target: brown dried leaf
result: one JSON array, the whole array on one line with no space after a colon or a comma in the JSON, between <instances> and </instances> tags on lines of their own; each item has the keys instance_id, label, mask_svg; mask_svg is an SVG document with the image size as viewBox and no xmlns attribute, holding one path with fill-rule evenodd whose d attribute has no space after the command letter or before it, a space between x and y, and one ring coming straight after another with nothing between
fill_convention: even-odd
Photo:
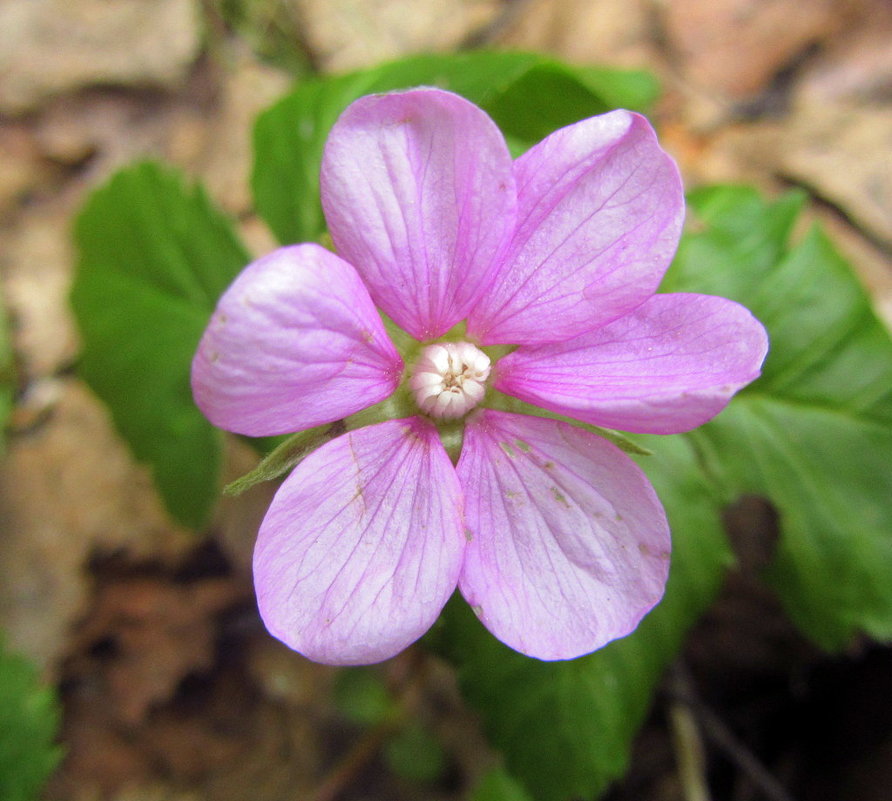
<instances>
[{"instance_id":1,"label":"brown dried leaf","mask_svg":"<svg viewBox=\"0 0 892 801\"><path fill-rule=\"evenodd\" d=\"M0 0L0 113L15 114L33 109L50 96L95 84L168 86L180 83L199 52L200 33L195 6L190 0L117 0L113 4L102 0Z\"/></svg>"},{"instance_id":2,"label":"brown dried leaf","mask_svg":"<svg viewBox=\"0 0 892 801\"><path fill-rule=\"evenodd\" d=\"M828 37L841 22L837 0L814 0L805 4L798 0L674 0L663 5L664 22L669 40L683 74L697 85L734 100L747 98L766 88L778 71L787 66L810 45Z\"/></svg>"}]
</instances>

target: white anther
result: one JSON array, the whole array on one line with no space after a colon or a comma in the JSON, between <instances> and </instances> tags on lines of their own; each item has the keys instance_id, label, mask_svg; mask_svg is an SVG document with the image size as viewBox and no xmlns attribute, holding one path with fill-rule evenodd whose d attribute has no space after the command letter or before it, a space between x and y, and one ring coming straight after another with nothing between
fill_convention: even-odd
<instances>
[{"instance_id":1,"label":"white anther","mask_svg":"<svg viewBox=\"0 0 892 801\"><path fill-rule=\"evenodd\" d=\"M480 402L485 392L485 382L490 372L490 359L478 347L466 342L432 344L425 348L413 369L409 384L414 393L417 404L425 412L433 417L443 419L456 419L461 417Z\"/></svg>"}]
</instances>

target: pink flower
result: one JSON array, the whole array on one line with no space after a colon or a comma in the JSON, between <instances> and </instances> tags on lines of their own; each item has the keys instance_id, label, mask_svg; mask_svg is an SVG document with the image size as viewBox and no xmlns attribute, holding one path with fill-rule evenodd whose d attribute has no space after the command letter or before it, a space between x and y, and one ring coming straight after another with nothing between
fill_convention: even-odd
<instances>
[{"instance_id":1,"label":"pink flower","mask_svg":"<svg viewBox=\"0 0 892 801\"><path fill-rule=\"evenodd\" d=\"M744 308L726 299L692 294L654 294L678 244L684 207L680 177L643 116L614 111L558 130L513 163L499 129L481 109L452 93L426 88L359 99L342 114L327 140L321 172L322 202L337 255L311 243L285 247L249 265L221 298L192 365L196 403L215 425L250 436L282 434L341 420L372 406L374 423L350 430L305 458L280 487L261 527L253 560L260 613L272 634L313 660L337 664L371 663L391 657L425 633L457 586L490 632L514 649L541 659L573 659L630 632L663 595L671 543L665 513L644 474L620 449L590 431L556 419L506 411L516 398L586 423L634 432L670 434L694 428L719 412L735 392L757 376L768 345L764 329ZM403 356L391 341L377 308L414 339L398 337Z\"/></svg>"}]
</instances>

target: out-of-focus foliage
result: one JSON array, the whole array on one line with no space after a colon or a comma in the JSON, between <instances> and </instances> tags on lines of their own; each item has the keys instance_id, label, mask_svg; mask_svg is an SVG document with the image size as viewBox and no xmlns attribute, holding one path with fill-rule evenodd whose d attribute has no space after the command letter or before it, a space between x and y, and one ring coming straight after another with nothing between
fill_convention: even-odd
<instances>
[{"instance_id":1,"label":"out-of-focus foliage","mask_svg":"<svg viewBox=\"0 0 892 801\"><path fill-rule=\"evenodd\" d=\"M40 684L35 668L23 657L8 651L0 635L0 797L5 801L33 801L38 798L39 791L61 757L61 749L54 742L58 730L60 716L57 698L52 690Z\"/></svg>"},{"instance_id":2,"label":"out-of-focus foliage","mask_svg":"<svg viewBox=\"0 0 892 801\"><path fill-rule=\"evenodd\" d=\"M820 229L813 229L792 248L787 239L802 199L794 195L769 205L750 188L719 187L696 192L688 200L706 229L686 237L667 281L668 288L716 293L743 302L768 327L772 347L761 378L746 389L716 421L690 434L710 475L729 500L745 493L757 493L771 500L779 512L781 540L768 576L794 621L819 645L832 650L842 649L861 631L880 639L892 638L892 411L892 342L851 270Z\"/></svg>"},{"instance_id":3,"label":"out-of-focus foliage","mask_svg":"<svg viewBox=\"0 0 892 801\"><path fill-rule=\"evenodd\" d=\"M666 597L632 634L589 656L572 661L545 662L529 659L503 646L486 631L464 603L456 602L447 607L444 630L437 632L435 642L457 666L463 694L480 713L491 741L503 751L508 769L528 787L533 798L543 801L593 797L626 770L631 742L650 705L652 694L664 668L680 648L683 636L714 597L731 557L721 527L719 500L704 479L690 446L680 437L653 437L646 439L656 454L641 459L668 512L673 533L673 555Z\"/></svg>"},{"instance_id":4,"label":"out-of-focus foliage","mask_svg":"<svg viewBox=\"0 0 892 801\"><path fill-rule=\"evenodd\" d=\"M393 718L396 713L395 703L380 673L372 668L357 667L342 670L337 673L334 689L334 699L336 707L350 721L364 725L376 725Z\"/></svg>"},{"instance_id":5,"label":"out-of-focus foliage","mask_svg":"<svg viewBox=\"0 0 892 801\"><path fill-rule=\"evenodd\" d=\"M441 778L446 768L447 763L444 750L438 739L426 728L416 721L412 721L398 731L387 743L384 750L384 756L389 767L395 774L415 783L432 783Z\"/></svg>"},{"instance_id":6,"label":"out-of-focus foliage","mask_svg":"<svg viewBox=\"0 0 892 801\"><path fill-rule=\"evenodd\" d=\"M247 262L248 256L236 237L229 221L213 207L201 189L188 189L175 172L147 162L121 171L92 195L76 222L75 235L80 257L72 292L72 302L83 340L80 372L106 405L137 458L151 465L156 484L171 514L186 526L203 526L218 495L222 445L220 435L199 412L192 399L189 376L192 358L218 297Z\"/></svg>"},{"instance_id":7,"label":"out-of-focus foliage","mask_svg":"<svg viewBox=\"0 0 892 801\"><path fill-rule=\"evenodd\" d=\"M651 75L637 71L571 67L538 55L500 52L476 52L457 55L421 55L338 77L320 78L301 82L294 91L258 118L254 133L255 159L252 183L257 209L282 243L318 240L325 226L319 199L319 163L328 131L345 107L362 95L428 84L453 91L481 106L496 120L516 154L561 126L619 107L644 110L655 100L659 88Z\"/></svg>"},{"instance_id":8,"label":"out-of-focus foliage","mask_svg":"<svg viewBox=\"0 0 892 801\"><path fill-rule=\"evenodd\" d=\"M522 786L501 768L492 770L482 778L475 790L471 801L532 801Z\"/></svg>"},{"instance_id":9,"label":"out-of-focus foliage","mask_svg":"<svg viewBox=\"0 0 892 801\"><path fill-rule=\"evenodd\" d=\"M310 60L302 45L300 34L301 28L294 4L275 0L214 0L206 5L207 9L215 8L219 19L250 43L252 48L261 58L297 76L311 72Z\"/></svg>"}]
</instances>

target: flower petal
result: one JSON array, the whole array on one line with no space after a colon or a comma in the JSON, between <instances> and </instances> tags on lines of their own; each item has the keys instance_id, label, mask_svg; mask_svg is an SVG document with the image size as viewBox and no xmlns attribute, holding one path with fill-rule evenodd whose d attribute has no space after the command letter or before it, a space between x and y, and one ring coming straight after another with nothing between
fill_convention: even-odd
<instances>
[{"instance_id":1,"label":"flower petal","mask_svg":"<svg viewBox=\"0 0 892 801\"><path fill-rule=\"evenodd\" d=\"M248 266L223 295L203 337L192 365L192 389L197 404L210 421L221 428L252 436L276 435L309 428L342 418L388 397L398 385L403 365L357 273L350 265L318 245L307 244L278 249Z\"/></svg>"},{"instance_id":2,"label":"flower petal","mask_svg":"<svg viewBox=\"0 0 892 801\"><path fill-rule=\"evenodd\" d=\"M254 578L260 612L270 632L292 648L314 660L330 664L368 664L391 657L420 637L432 624L455 588L466 541L462 529L461 494L455 471L432 425L415 418L386 422L351 432L331 441L305 459L281 486L261 526L254 554Z\"/></svg>"},{"instance_id":3,"label":"flower petal","mask_svg":"<svg viewBox=\"0 0 892 801\"><path fill-rule=\"evenodd\" d=\"M743 306L720 297L680 293L654 296L632 312L593 332L563 343L519 348L498 362L496 389L552 411L594 424L633 432L667 434L684 432L704 423L722 410L735 392L759 376L769 340L763 327Z\"/></svg>"},{"instance_id":4,"label":"flower petal","mask_svg":"<svg viewBox=\"0 0 892 801\"><path fill-rule=\"evenodd\" d=\"M520 652L545 660L576 658L631 632L662 595L668 572L670 541L667 520L653 489L640 469L620 450L595 435L558 421L485 410L468 425L457 472L465 494L466 525L471 536L458 586L486 627L499 639Z\"/></svg>"},{"instance_id":5,"label":"flower petal","mask_svg":"<svg viewBox=\"0 0 892 801\"><path fill-rule=\"evenodd\" d=\"M576 123L552 134L517 160L515 169L518 191L517 230L493 285L472 312L468 329L485 344L534 344L567 340L625 314L653 294L673 256L679 239L684 211L682 187L676 164L659 147L652 128L643 116L624 111L615 111Z\"/></svg>"},{"instance_id":6,"label":"flower petal","mask_svg":"<svg viewBox=\"0 0 892 801\"><path fill-rule=\"evenodd\" d=\"M322 202L331 235L339 253L358 268L378 306L414 337L423 340L438 336L466 317L469 309L489 282L498 256L513 227L516 201L511 159L500 131L483 111L457 95L434 89L417 90L362 98L349 106L334 126L325 147L321 175Z\"/></svg>"}]
</instances>

